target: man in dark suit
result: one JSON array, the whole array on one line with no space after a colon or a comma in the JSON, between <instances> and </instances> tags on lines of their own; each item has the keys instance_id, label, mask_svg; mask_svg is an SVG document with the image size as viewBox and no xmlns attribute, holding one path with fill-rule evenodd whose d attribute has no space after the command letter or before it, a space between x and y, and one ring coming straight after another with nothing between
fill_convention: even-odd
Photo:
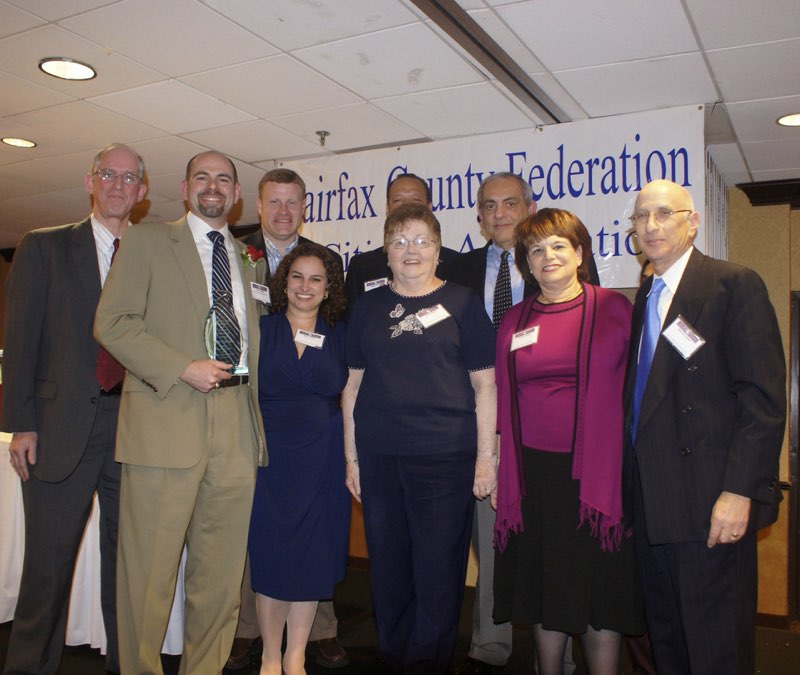
<instances>
[{"instance_id":1,"label":"man in dark suit","mask_svg":"<svg viewBox=\"0 0 800 675\"><path fill-rule=\"evenodd\" d=\"M654 265L654 276L640 287L634 310L629 371L625 388L626 422L625 485L626 513L633 512L636 542L645 594L648 624L658 675L708 675L753 673L757 580L757 531L776 520L780 498L777 475L786 414L785 362L777 320L762 279L752 270L704 256L692 247L700 220L687 189L660 179L645 186L638 196L632 220L642 250Z\"/></svg>"},{"instance_id":2,"label":"man in dark suit","mask_svg":"<svg viewBox=\"0 0 800 675\"><path fill-rule=\"evenodd\" d=\"M263 253L267 261L267 280L275 273L283 257L301 243L318 244L298 234L303 223L306 189L303 179L294 170L279 168L268 171L260 180L258 187L257 207L260 219L259 230L241 239L244 244L254 247ZM260 633L255 606L255 596L250 581L249 564L242 582L241 607L237 629L231 653L226 665L227 670L240 670L249 666L253 657L260 654L261 648ZM316 653L315 657L318 664L326 668L339 668L349 664L349 657L337 639L337 620L331 600L319 602L309 641ZM336 255L335 259L339 264L339 273L343 274L340 257Z\"/></svg>"},{"instance_id":3,"label":"man in dark suit","mask_svg":"<svg viewBox=\"0 0 800 675\"><path fill-rule=\"evenodd\" d=\"M257 464L267 465L264 427L258 404L259 307L265 262L252 262L228 229L227 216L241 194L234 163L223 154L207 151L190 159L181 188L190 212L176 223L142 223L128 232L104 288L95 317L95 336L126 368L117 433L116 458L122 463L121 482L117 602L122 673L161 673L160 650L166 631L182 552L186 544L183 673L221 673L235 634ZM213 306L218 320L215 345L206 344L207 318Z\"/></svg>"},{"instance_id":4,"label":"man in dark suit","mask_svg":"<svg viewBox=\"0 0 800 675\"><path fill-rule=\"evenodd\" d=\"M356 300L362 293L389 283L391 275L388 265L388 257L381 246L352 258L348 267L345 285L349 312ZM428 183L416 174L398 174L387 187L386 216L390 215L398 206L407 203L415 203L426 204L432 211L432 200ZM458 256L458 251L441 246L440 253L440 263L445 263Z\"/></svg>"},{"instance_id":5,"label":"man in dark suit","mask_svg":"<svg viewBox=\"0 0 800 675\"><path fill-rule=\"evenodd\" d=\"M95 311L115 247L114 243L128 226L130 211L145 197L144 166L138 154L126 146L114 143L99 150L85 179L86 190L93 198L92 215L81 223L33 231L26 235L18 246L8 279L3 374L3 430L13 433L9 460L21 479L25 514L25 558L4 673L52 674L58 671L65 639L69 595L76 557L96 491L100 502L101 600L107 639L106 669L119 672L115 608L115 579L120 470L113 454L120 398L119 381L102 387L97 377L98 345L91 335Z\"/></svg>"}]
</instances>

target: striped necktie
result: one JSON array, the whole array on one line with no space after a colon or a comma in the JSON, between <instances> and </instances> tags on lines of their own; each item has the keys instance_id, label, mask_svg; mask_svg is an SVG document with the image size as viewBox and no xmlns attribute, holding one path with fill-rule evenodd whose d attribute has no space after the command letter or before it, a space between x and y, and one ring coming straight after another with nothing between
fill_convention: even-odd
<instances>
[{"instance_id":1,"label":"striped necktie","mask_svg":"<svg viewBox=\"0 0 800 675\"><path fill-rule=\"evenodd\" d=\"M212 268L212 293L213 307L217 316L216 326L215 359L237 366L241 356L241 335L239 326L233 306L233 298L230 265L228 254L225 245L224 237L220 232L212 231L207 234L213 245Z\"/></svg>"}]
</instances>

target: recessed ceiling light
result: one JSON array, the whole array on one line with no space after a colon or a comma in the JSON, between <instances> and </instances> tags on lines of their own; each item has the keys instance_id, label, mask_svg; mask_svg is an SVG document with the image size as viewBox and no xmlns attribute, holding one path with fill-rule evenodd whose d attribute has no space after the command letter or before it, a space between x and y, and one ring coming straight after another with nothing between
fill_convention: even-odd
<instances>
[{"instance_id":1,"label":"recessed ceiling light","mask_svg":"<svg viewBox=\"0 0 800 675\"><path fill-rule=\"evenodd\" d=\"M793 113L781 117L777 119L777 124L784 126L796 127L800 126L800 113Z\"/></svg>"},{"instance_id":2,"label":"recessed ceiling light","mask_svg":"<svg viewBox=\"0 0 800 675\"><path fill-rule=\"evenodd\" d=\"M3 143L16 147L25 148L31 148L36 147L36 143L27 139L10 137L5 137L1 139Z\"/></svg>"},{"instance_id":3,"label":"recessed ceiling light","mask_svg":"<svg viewBox=\"0 0 800 675\"><path fill-rule=\"evenodd\" d=\"M72 80L89 80L96 77L96 72L91 66L66 57L48 57L39 61L39 68L44 72L50 75L61 79Z\"/></svg>"}]
</instances>

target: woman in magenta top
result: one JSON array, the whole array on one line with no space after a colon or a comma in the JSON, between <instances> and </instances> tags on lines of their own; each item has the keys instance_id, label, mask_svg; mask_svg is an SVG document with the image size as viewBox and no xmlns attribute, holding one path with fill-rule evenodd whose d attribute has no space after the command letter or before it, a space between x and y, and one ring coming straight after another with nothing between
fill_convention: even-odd
<instances>
[{"instance_id":1,"label":"woman in magenta top","mask_svg":"<svg viewBox=\"0 0 800 675\"><path fill-rule=\"evenodd\" d=\"M568 635L580 634L591 675L617 674L622 634L637 634L643 631L642 604L629 533L623 526L621 488L623 414L622 391L630 332L631 304L623 294L587 284L591 239L582 221L567 211L545 208L517 225L515 259L525 280L538 282L540 293L513 307L504 317L498 333L496 368L500 446L496 510L495 622L510 621L533 625L540 675L560 675Z\"/></svg>"}]
</instances>

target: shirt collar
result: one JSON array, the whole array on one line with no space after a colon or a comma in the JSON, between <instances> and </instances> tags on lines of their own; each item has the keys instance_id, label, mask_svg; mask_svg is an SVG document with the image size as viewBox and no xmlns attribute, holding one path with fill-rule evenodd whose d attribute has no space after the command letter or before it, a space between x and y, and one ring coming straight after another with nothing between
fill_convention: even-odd
<instances>
[{"instance_id":1,"label":"shirt collar","mask_svg":"<svg viewBox=\"0 0 800 675\"><path fill-rule=\"evenodd\" d=\"M207 236L208 233L212 231L218 231L228 240L229 227L226 223L220 230L213 228L201 218L190 212L187 215L187 222L195 240L210 242Z\"/></svg>"},{"instance_id":2,"label":"shirt collar","mask_svg":"<svg viewBox=\"0 0 800 675\"><path fill-rule=\"evenodd\" d=\"M492 260L500 261L502 254L505 250L493 241L490 244L488 254ZM508 250L509 254L508 261L509 259L509 265L513 265L515 261L514 254L514 246Z\"/></svg>"},{"instance_id":3,"label":"shirt collar","mask_svg":"<svg viewBox=\"0 0 800 675\"><path fill-rule=\"evenodd\" d=\"M690 246L684 254L677 260L670 267L660 278L662 278L666 286L673 295L675 295L681 279L692 253L694 247Z\"/></svg>"}]
</instances>

